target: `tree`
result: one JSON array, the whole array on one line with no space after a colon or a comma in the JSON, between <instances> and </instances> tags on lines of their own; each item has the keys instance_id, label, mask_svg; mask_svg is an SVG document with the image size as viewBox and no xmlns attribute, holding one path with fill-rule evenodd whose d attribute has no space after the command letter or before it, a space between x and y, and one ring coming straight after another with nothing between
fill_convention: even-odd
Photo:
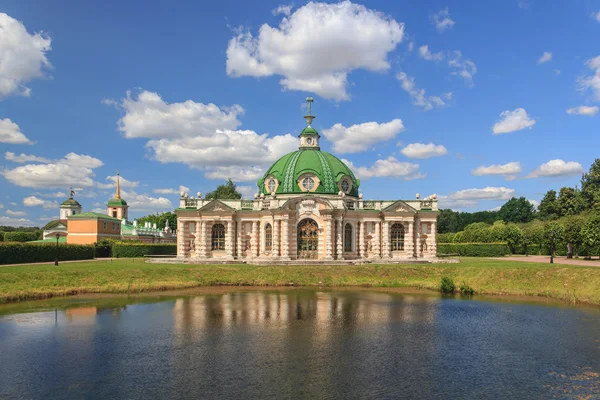
<instances>
[{"instance_id":1,"label":"tree","mask_svg":"<svg viewBox=\"0 0 600 400\"><path fill-rule=\"evenodd\" d=\"M544 235L544 242L549 246L551 257L551 263L553 263L553 259L555 252L556 245L562 241L564 237L564 233L565 229L560 223L553 221L545 224Z\"/></svg>"},{"instance_id":2,"label":"tree","mask_svg":"<svg viewBox=\"0 0 600 400\"><path fill-rule=\"evenodd\" d=\"M505 227L504 233L504 239L507 243L510 249L513 254L515 253L517 248L522 242L523 235L520 228L514 224L510 224Z\"/></svg>"},{"instance_id":3,"label":"tree","mask_svg":"<svg viewBox=\"0 0 600 400\"><path fill-rule=\"evenodd\" d=\"M547 220L556 219L557 215L556 205L557 195L555 190L549 190L545 195L538 207L538 215L540 219Z\"/></svg>"},{"instance_id":4,"label":"tree","mask_svg":"<svg viewBox=\"0 0 600 400\"><path fill-rule=\"evenodd\" d=\"M523 241L525 248L527 255L528 253L528 247L532 245L537 245L541 251L544 240L544 236L545 224L539 221L535 221L523 227L522 231L523 235Z\"/></svg>"},{"instance_id":5,"label":"tree","mask_svg":"<svg viewBox=\"0 0 600 400\"><path fill-rule=\"evenodd\" d=\"M166 225L167 220L172 231L177 229L177 216L172 212L165 212L163 213L157 213L148 215L137 219L138 225L142 225L149 221L152 224L156 223L158 229L163 230Z\"/></svg>"},{"instance_id":6,"label":"tree","mask_svg":"<svg viewBox=\"0 0 600 400\"><path fill-rule=\"evenodd\" d=\"M501 207L498 213L499 218L506 222L521 223L529 222L534 219L535 207L524 197L517 198L513 197Z\"/></svg>"},{"instance_id":7,"label":"tree","mask_svg":"<svg viewBox=\"0 0 600 400\"><path fill-rule=\"evenodd\" d=\"M581 190L584 200L586 203L587 209L593 209L600 210L600 159L595 159L588 173L583 173L581 180Z\"/></svg>"},{"instance_id":8,"label":"tree","mask_svg":"<svg viewBox=\"0 0 600 400\"><path fill-rule=\"evenodd\" d=\"M577 254L579 248L583 242L583 237L581 233L585 220L579 216L571 216L564 219L563 224L565 228L565 240L567 243L567 258L572 258L574 253Z\"/></svg>"},{"instance_id":9,"label":"tree","mask_svg":"<svg viewBox=\"0 0 600 400\"><path fill-rule=\"evenodd\" d=\"M585 201L582 196L580 191L576 189L569 187L562 187L560 191L555 203L555 209L556 213L560 216L568 216L578 214L583 211L586 207Z\"/></svg>"},{"instance_id":10,"label":"tree","mask_svg":"<svg viewBox=\"0 0 600 400\"><path fill-rule=\"evenodd\" d=\"M600 246L600 214L597 214L588 219L581 231L583 243L588 249L590 254Z\"/></svg>"},{"instance_id":11,"label":"tree","mask_svg":"<svg viewBox=\"0 0 600 400\"><path fill-rule=\"evenodd\" d=\"M208 193L205 197L207 200L216 199L241 199L242 197L241 193L238 192L236 186L230 178L226 183L218 186L214 191Z\"/></svg>"}]
</instances>

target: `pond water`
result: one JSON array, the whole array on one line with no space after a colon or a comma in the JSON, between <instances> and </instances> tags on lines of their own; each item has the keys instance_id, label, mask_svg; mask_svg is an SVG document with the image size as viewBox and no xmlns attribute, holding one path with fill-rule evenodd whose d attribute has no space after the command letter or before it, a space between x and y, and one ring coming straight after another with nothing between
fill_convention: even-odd
<instances>
[{"instance_id":1,"label":"pond water","mask_svg":"<svg viewBox=\"0 0 600 400\"><path fill-rule=\"evenodd\" d=\"M249 291L224 291L205 294L141 297L67 298L41 302L42 310L30 310L28 305L0 306L0 399L85 398L114 399L192 398L252 399L283 398L332 399L361 399L504 398L509 399L600 398L600 309L481 299L444 298L436 295L371 291L257 290Z\"/></svg>"}]
</instances>

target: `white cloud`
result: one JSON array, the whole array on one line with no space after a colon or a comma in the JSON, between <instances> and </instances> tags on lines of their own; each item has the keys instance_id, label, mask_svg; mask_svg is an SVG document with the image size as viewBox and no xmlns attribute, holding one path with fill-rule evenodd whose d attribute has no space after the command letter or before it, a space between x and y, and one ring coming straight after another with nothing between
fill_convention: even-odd
<instances>
[{"instance_id":1,"label":"white cloud","mask_svg":"<svg viewBox=\"0 0 600 400\"><path fill-rule=\"evenodd\" d=\"M57 202L55 201L46 200L38 198L34 196L30 196L23 199L23 205L27 207L35 207L40 206L44 208L45 209L54 208L58 208L59 206Z\"/></svg>"},{"instance_id":2,"label":"white cloud","mask_svg":"<svg viewBox=\"0 0 600 400\"><path fill-rule=\"evenodd\" d=\"M104 179L110 182L105 184L97 182L96 185L99 189L105 189L116 188L117 179L117 175L112 176L108 176ZM139 186L139 181L132 181L128 180L121 175L119 178L120 188L134 188Z\"/></svg>"},{"instance_id":3,"label":"white cloud","mask_svg":"<svg viewBox=\"0 0 600 400\"><path fill-rule=\"evenodd\" d=\"M96 207L98 208L94 208L90 211L93 212L103 214L105 214L107 210L104 208Z\"/></svg>"},{"instance_id":4,"label":"white cloud","mask_svg":"<svg viewBox=\"0 0 600 400\"><path fill-rule=\"evenodd\" d=\"M19 144L33 144L20 130L19 126L8 118L3 118L5 119L0 119L0 143ZM0 61L3 59L0 56ZM0 69L2 64L0 63ZM1 24L0 29L1 31Z\"/></svg>"},{"instance_id":5,"label":"white cloud","mask_svg":"<svg viewBox=\"0 0 600 400\"><path fill-rule=\"evenodd\" d=\"M288 5L280 5L275 9L272 10L272 14L276 16L281 14L282 15L286 16L286 17L290 15L293 7L292 3Z\"/></svg>"},{"instance_id":6,"label":"white cloud","mask_svg":"<svg viewBox=\"0 0 600 400\"><path fill-rule=\"evenodd\" d=\"M589 116L593 116L597 114L599 110L599 106L577 106L579 107L570 108L565 111L569 114L582 115Z\"/></svg>"},{"instance_id":7,"label":"white cloud","mask_svg":"<svg viewBox=\"0 0 600 400\"><path fill-rule=\"evenodd\" d=\"M544 52L542 56L538 59L538 64L540 64L548 62L552 60L552 53L550 52Z\"/></svg>"},{"instance_id":8,"label":"white cloud","mask_svg":"<svg viewBox=\"0 0 600 400\"><path fill-rule=\"evenodd\" d=\"M432 143L427 144L419 143L413 143L409 144L401 150L401 153L410 158L424 159L438 156L442 156L447 154L447 149L442 145L436 145Z\"/></svg>"},{"instance_id":9,"label":"white cloud","mask_svg":"<svg viewBox=\"0 0 600 400\"><path fill-rule=\"evenodd\" d=\"M174 208L170 200L164 197L155 197L145 194L139 194L134 191L122 190L121 193L121 197L126 200L130 208L131 209L136 212L151 212L172 211Z\"/></svg>"},{"instance_id":10,"label":"white cloud","mask_svg":"<svg viewBox=\"0 0 600 400\"><path fill-rule=\"evenodd\" d=\"M34 195L43 197L54 198L62 198L64 199L68 197L68 195L67 193L58 191L59 192L49 193L42 193L38 192L34 193Z\"/></svg>"},{"instance_id":11,"label":"white cloud","mask_svg":"<svg viewBox=\"0 0 600 400\"><path fill-rule=\"evenodd\" d=\"M237 191L241 194L243 199L251 199L253 198L255 193L257 193L257 186L241 185L240 186L236 186Z\"/></svg>"},{"instance_id":12,"label":"white cloud","mask_svg":"<svg viewBox=\"0 0 600 400\"><path fill-rule=\"evenodd\" d=\"M436 28L439 32L443 32L451 28L455 25L455 21L452 20L449 15L449 11L447 7L441 10L437 13L430 16L431 22Z\"/></svg>"},{"instance_id":13,"label":"white cloud","mask_svg":"<svg viewBox=\"0 0 600 400\"><path fill-rule=\"evenodd\" d=\"M348 160L342 159L342 160L354 173L359 179L366 179L374 177L384 177L401 178L405 180L420 179L425 177L425 174L419 173L419 165L407 162L402 162L391 156L386 159L382 159L376 160L374 164L370 167L358 167Z\"/></svg>"},{"instance_id":14,"label":"white cloud","mask_svg":"<svg viewBox=\"0 0 600 400\"><path fill-rule=\"evenodd\" d=\"M179 190L175 189L154 189L153 192L157 194L174 194L178 195L182 192L188 193L190 192L190 188L182 185L183 186L179 186Z\"/></svg>"},{"instance_id":15,"label":"white cloud","mask_svg":"<svg viewBox=\"0 0 600 400\"><path fill-rule=\"evenodd\" d=\"M553 69L553 71L557 76L561 74L561 70L559 69Z\"/></svg>"},{"instance_id":16,"label":"white cloud","mask_svg":"<svg viewBox=\"0 0 600 400\"><path fill-rule=\"evenodd\" d=\"M4 216L0 216L0 226L12 226L16 227L23 226L33 226L34 224L31 220L24 218L16 218Z\"/></svg>"},{"instance_id":17,"label":"white cloud","mask_svg":"<svg viewBox=\"0 0 600 400\"><path fill-rule=\"evenodd\" d=\"M414 46L414 42L412 41L408 43L408 51L411 52L413 51Z\"/></svg>"},{"instance_id":18,"label":"white cloud","mask_svg":"<svg viewBox=\"0 0 600 400\"><path fill-rule=\"evenodd\" d=\"M425 96L425 90L417 88L415 82L414 78L409 76L405 72L400 72L395 76L401 83L401 87L410 95L413 100L413 104L423 107L425 111L431 110L435 107L444 107L446 104L442 97L448 100L452 99L452 93L446 93L441 97L439 96Z\"/></svg>"},{"instance_id":19,"label":"white cloud","mask_svg":"<svg viewBox=\"0 0 600 400\"><path fill-rule=\"evenodd\" d=\"M528 200L537 210L537 208L540 204L540 202L536 200L532 200L530 199Z\"/></svg>"},{"instance_id":20,"label":"white cloud","mask_svg":"<svg viewBox=\"0 0 600 400\"><path fill-rule=\"evenodd\" d=\"M14 217L22 217L27 215L27 213L23 211L18 211L6 210L6 215Z\"/></svg>"},{"instance_id":21,"label":"white cloud","mask_svg":"<svg viewBox=\"0 0 600 400\"><path fill-rule=\"evenodd\" d=\"M473 86L473 77L477 71L476 64L470 59L463 59L461 51L454 51L448 58L448 65L457 70L451 74L459 77L463 79L468 86Z\"/></svg>"},{"instance_id":22,"label":"white cloud","mask_svg":"<svg viewBox=\"0 0 600 400\"><path fill-rule=\"evenodd\" d=\"M586 62L586 66L590 69L594 71L594 75L591 76L581 77L578 80L579 87L581 91L591 90L593 94L595 100L600 101L600 56L591 59Z\"/></svg>"},{"instance_id":23,"label":"white cloud","mask_svg":"<svg viewBox=\"0 0 600 400\"><path fill-rule=\"evenodd\" d=\"M9 152L5 152L5 159L16 163L35 162L48 163L52 161L48 159L43 157L39 157L34 155L29 155L22 153L19 155L14 154L16 153Z\"/></svg>"},{"instance_id":24,"label":"white cloud","mask_svg":"<svg viewBox=\"0 0 600 400\"><path fill-rule=\"evenodd\" d=\"M0 205L0 209L4 208L4 206L1 202Z\"/></svg>"},{"instance_id":25,"label":"white cloud","mask_svg":"<svg viewBox=\"0 0 600 400\"><path fill-rule=\"evenodd\" d=\"M91 187L94 183L92 178L95 176L93 169L97 168L103 165L102 161L93 157L86 155L81 155L74 153L69 153L62 159L45 164L29 164L10 169L0 172L8 180L15 185L23 187L40 188L63 188L71 186L76 187Z\"/></svg>"},{"instance_id":26,"label":"white cloud","mask_svg":"<svg viewBox=\"0 0 600 400\"><path fill-rule=\"evenodd\" d=\"M256 37L249 33L241 33L229 41L227 51L226 71L229 76L236 77L246 76L261 77L276 75L282 76L280 83L286 90L301 90L315 93L325 98L338 100L348 100L350 97L346 90L348 85L347 76L352 70L361 69L372 71L385 71L391 68L386 56L402 41L404 26L388 16L349 1L343 1L337 4L317 3L309 3L295 10L289 17L283 18L278 27L272 27L267 24L262 24Z\"/></svg>"},{"instance_id":27,"label":"white cloud","mask_svg":"<svg viewBox=\"0 0 600 400\"><path fill-rule=\"evenodd\" d=\"M0 30L2 34L0 38L0 98L14 94L18 95L29 96L32 90L24 85L33 79L45 77L44 70L50 68L51 64L46 57L46 53L51 50L51 39L46 35L42 33L29 34L22 23L4 13L0 13Z\"/></svg>"},{"instance_id":28,"label":"white cloud","mask_svg":"<svg viewBox=\"0 0 600 400\"><path fill-rule=\"evenodd\" d=\"M597 22L600 22L600 11L597 11L599 12L593 14L593 15Z\"/></svg>"},{"instance_id":29,"label":"white cloud","mask_svg":"<svg viewBox=\"0 0 600 400\"><path fill-rule=\"evenodd\" d=\"M507 180L514 180L518 174L522 172L522 168L519 162L510 162L506 164L495 164L488 166L480 166L470 172L472 175L476 176L499 175L503 176Z\"/></svg>"},{"instance_id":30,"label":"white cloud","mask_svg":"<svg viewBox=\"0 0 600 400\"><path fill-rule=\"evenodd\" d=\"M58 216L42 216L38 218L38 221L46 222L58 219Z\"/></svg>"},{"instance_id":31,"label":"white cloud","mask_svg":"<svg viewBox=\"0 0 600 400\"><path fill-rule=\"evenodd\" d=\"M500 120L494 125L492 129L494 134L499 134L508 133L521 130L527 128L531 129L536 122L536 121L530 118L525 109L522 108L518 108L513 111L506 110L500 114Z\"/></svg>"},{"instance_id":32,"label":"white cloud","mask_svg":"<svg viewBox=\"0 0 600 400\"><path fill-rule=\"evenodd\" d=\"M345 127L340 123L335 124L331 128L323 130L323 134L329 141L333 143L333 150L338 153L353 153L365 151L372 147L374 144L392 139L396 137L398 133L402 132L405 128L401 119L396 119L385 123L369 122L353 125L349 127Z\"/></svg>"},{"instance_id":33,"label":"white cloud","mask_svg":"<svg viewBox=\"0 0 600 400\"><path fill-rule=\"evenodd\" d=\"M438 196L440 208L450 208L454 209L471 208L475 207L483 200L508 200L514 196L515 190L513 189L502 187L487 187L479 189L477 188L467 189L451 193L452 194Z\"/></svg>"},{"instance_id":34,"label":"white cloud","mask_svg":"<svg viewBox=\"0 0 600 400\"><path fill-rule=\"evenodd\" d=\"M550 177L569 176L582 174L584 170L581 164L577 162L566 162L561 159L555 159L541 165L528 175L527 174L526 178Z\"/></svg>"},{"instance_id":35,"label":"white cloud","mask_svg":"<svg viewBox=\"0 0 600 400\"><path fill-rule=\"evenodd\" d=\"M210 170L206 172L205 177L209 179L222 180L226 180L230 178L234 181L255 181L262 177L265 172L264 168L255 166L251 167L247 167L231 166L227 167L223 166L224 167L215 167Z\"/></svg>"},{"instance_id":36,"label":"white cloud","mask_svg":"<svg viewBox=\"0 0 600 400\"><path fill-rule=\"evenodd\" d=\"M444 56L442 52L433 53L429 50L428 45L424 45L420 47L419 48L419 53L420 57L424 59L429 61L433 61L437 62L443 60Z\"/></svg>"}]
</instances>

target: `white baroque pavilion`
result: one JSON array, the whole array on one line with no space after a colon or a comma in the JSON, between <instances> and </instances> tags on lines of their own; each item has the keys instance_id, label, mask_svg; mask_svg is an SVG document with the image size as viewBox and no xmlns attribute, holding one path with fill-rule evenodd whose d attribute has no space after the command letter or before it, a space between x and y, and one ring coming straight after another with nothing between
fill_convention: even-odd
<instances>
[{"instance_id":1,"label":"white baroque pavilion","mask_svg":"<svg viewBox=\"0 0 600 400\"><path fill-rule=\"evenodd\" d=\"M331 154L320 150L318 133L311 125L314 118L310 110L312 98L308 98L309 112L305 118L308 124L299 135L299 150L286 155L273 164L258 183L258 194L254 200L204 200L199 192L196 199L182 192L179 207L175 210L178 219L177 246L177 258L182 261L195 262L229 260L254 261L321 260L325 261L346 260L389 262L436 259L436 236L438 208L436 194L422 199L417 195L415 200L364 200L358 190L360 182L343 162Z\"/></svg>"}]
</instances>

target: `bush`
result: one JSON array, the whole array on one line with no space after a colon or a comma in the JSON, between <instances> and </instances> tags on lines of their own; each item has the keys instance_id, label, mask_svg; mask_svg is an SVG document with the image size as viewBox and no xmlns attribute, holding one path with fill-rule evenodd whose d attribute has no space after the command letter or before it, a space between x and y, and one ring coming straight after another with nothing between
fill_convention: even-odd
<instances>
[{"instance_id":1,"label":"bush","mask_svg":"<svg viewBox=\"0 0 600 400\"><path fill-rule=\"evenodd\" d=\"M4 238L5 232L1 231L0 232L0 242L3 242L4 240Z\"/></svg>"},{"instance_id":2,"label":"bush","mask_svg":"<svg viewBox=\"0 0 600 400\"><path fill-rule=\"evenodd\" d=\"M455 233L444 233L442 234L438 234L437 237L437 241L441 243L452 243L455 235Z\"/></svg>"},{"instance_id":3,"label":"bush","mask_svg":"<svg viewBox=\"0 0 600 400\"><path fill-rule=\"evenodd\" d=\"M459 289L462 295L473 295L475 292L473 288L468 285L465 281L463 281L460 286Z\"/></svg>"},{"instance_id":4,"label":"bush","mask_svg":"<svg viewBox=\"0 0 600 400\"><path fill-rule=\"evenodd\" d=\"M482 257L502 257L510 253L510 249L506 243L438 243L437 248L438 254L458 254L459 256Z\"/></svg>"},{"instance_id":5,"label":"bush","mask_svg":"<svg viewBox=\"0 0 600 400\"><path fill-rule=\"evenodd\" d=\"M453 293L455 289L455 285L452 279L448 277L442 277L441 279L440 288L441 292L446 293Z\"/></svg>"},{"instance_id":6,"label":"bush","mask_svg":"<svg viewBox=\"0 0 600 400\"><path fill-rule=\"evenodd\" d=\"M114 243L112 247L112 257L122 258L141 257L148 255L175 255L177 252L177 244L162 244L130 243L124 243Z\"/></svg>"},{"instance_id":7,"label":"bush","mask_svg":"<svg viewBox=\"0 0 600 400\"><path fill-rule=\"evenodd\" d=\"M15 232L6 232L4 235L4 241L9 242L26 242L35 240L39 239L37 233L33 232L25 232L17 231Z\"/></svg>"},{"instance_id":8,"label":"bush","mask_svg":"<svg viewBox=\"0 0 600 400\"><path fill-rule=\"evenodd\" d=\"M56 254L56 245L45 243L27 243L5 242L0 244L0 264L6 264L29 263L54 261ZM94 259L94 245L75 245L59 244L59 261Z\"/></svg>"}]
</instances>

